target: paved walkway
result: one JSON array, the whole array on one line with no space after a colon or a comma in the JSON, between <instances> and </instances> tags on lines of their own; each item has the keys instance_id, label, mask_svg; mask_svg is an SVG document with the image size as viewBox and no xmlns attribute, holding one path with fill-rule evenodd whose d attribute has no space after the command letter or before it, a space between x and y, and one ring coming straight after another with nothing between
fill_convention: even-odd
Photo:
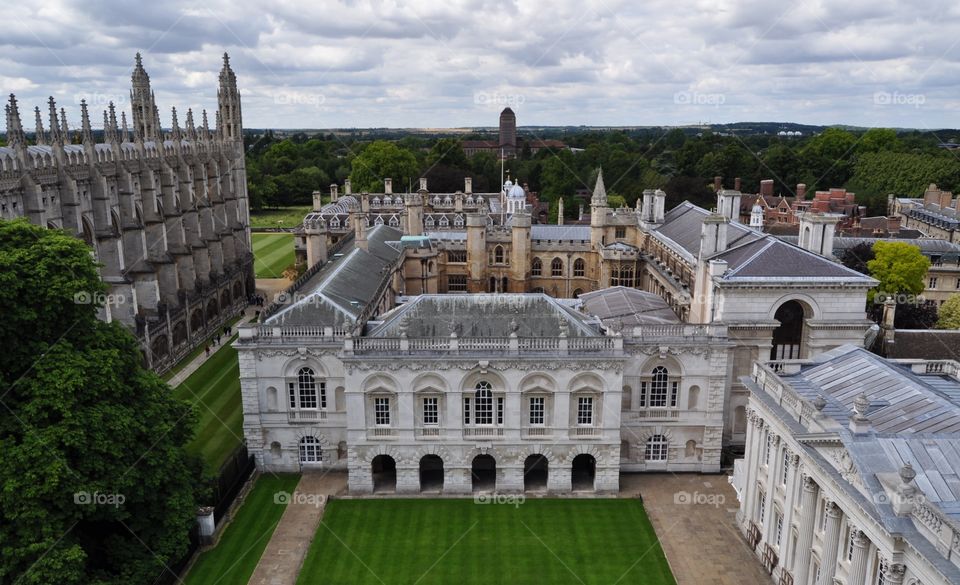
<instances>
[{"instance_id":1,"label":"paved walkway","mask_svg":"<svg viewBox=\"0 0 960 585\"><path fill-rule=\"evenodd\" d=\"M770 579L736 527L735 515L739 507L734 490L728 483L726 475L662 474L621 474L621 496L641 495L647 511L678 584L683 585L732 585L769 583Z\"/></svg>"},{"instance_id":2,"label":"paved walkway","mask_svg":"<svg viewBox=\"0 0 960 585\"><path fill-rule=\"evenodd\" d=\"M328 496L345 492L347 484L347 472L304 472L299 483L250 580L248 585L295 585L301 567L319 525Z\"/></svg>"},{"instance_id":3,"label":"paved walkway","mask_svg":"<svg viewBox=\"0 0 960 585\"><path fill-rule=\"evenodd\" d=\"M218 345L211 345L211 351L208 355L205 351L201 352L185 366L168 380L167 383L171 388L176 388L181 384L204 363L236 338L237 334L235 332L228 340L225 336L221 336L221 343ZM236 330L237 325L253 318L252 305L245 308L245 316L239 317L230 324Z\"/></svg>"}]
</instances>

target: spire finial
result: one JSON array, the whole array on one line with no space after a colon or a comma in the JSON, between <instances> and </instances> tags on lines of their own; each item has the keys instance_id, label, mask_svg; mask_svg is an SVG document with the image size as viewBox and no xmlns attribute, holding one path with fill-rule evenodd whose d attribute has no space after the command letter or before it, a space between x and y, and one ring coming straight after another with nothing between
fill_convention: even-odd
<instances>
[{"instance_id":1,"label":"spire finial","mask_svg":"<svg viewBox=\"0 0 960 585\"><path fill-rule=\"evenodd\" d=\"M51 145L62 144L62 138L60 135L60 125L55 101L52 95L48 99L49 121L50 126L49 137Z\"/></svg>"},{"instance_id":2,"label":"spire finial","mask_svg":"<svg viewBox=\"0 0 960 585\"><path fill-rule=\"evenodd\" d=\"M181 139L181 133L179 125L176 107L172 107L172 121L171 134L172 140L179 142Z\"/></svg>"},{"instance_id":3,"label":"spire finial","mask_svg":"<svg viewBox=\"0 0 960 585\"><path fill-rule=\"evenodd\" d=\"M35 106L35 144L40 145L46 145L46 137L43 126L41 114L39 106Z\"/></svg>"},{"instance_id":4,"label":"spire finial","mask_svg":"<svg viewBox=\"0 0 960 585\"><path fill-rule=\"evenodd\" d=\"M81 136L84 144L92 143L92 132L87 104L85 99L82 99L80 104L81 110Z\"/></svg>"},{"instance_id":5,"label":"spire finial","mask_svg":"<svg viewBox=\"0 0 960 585\"><path fill-rule=\"evenodd\" d=\"M65 109L62 106L60 109L61 135L64 143L70 143L71 141L69 135L69 129L66 117Z\"/></svg>"},{"instance_id":6,"label":"spire finial","mask_svg":"<svg viewBox=\"0 0 960 585\"><path fill-rule=\"evenodd\" d=\"M196 141L196 130L192 110L192 108L188 108L186 119L186 136L188 140L192 141Z\"/></svg>"},{"instance_id":7,"label":"spire finial","mask_svg":"<svg viewBox=\"0 0 960 585\"><path fill-rule=\"evenodd\" d=\"M127 120L125 115L125 111L121 111L121 142L129 142L129 136Z\"/></svg>"},{"instance_id":8,"label":"spire finial","mask_svg":"<svg viewBox=\"0 0 960 585\"><path fill-rule=\"evenodd\" d=\"M599 167L598 174L591 202L592 206L607 207L607 196L602 174L602 167Z\"/></svg>"},{"instance_id":9,"label":"spire finial","mask_svg":"<svg viewBox=\"0 0 960 585\"><path fill-rule=\"evenodd\" d=\"M135 64L137 68L142 68L142 57L140 52L138 51L135 56Z\"/></svg>"}]
</instances>

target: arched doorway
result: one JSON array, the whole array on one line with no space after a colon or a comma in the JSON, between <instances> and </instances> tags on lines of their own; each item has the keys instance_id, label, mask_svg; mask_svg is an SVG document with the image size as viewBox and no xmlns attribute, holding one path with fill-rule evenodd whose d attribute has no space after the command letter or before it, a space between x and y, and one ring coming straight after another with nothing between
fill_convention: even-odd
<instances>
[{"instance_id":1,"label":"arched doorway","mask_svg":"<svg viewBox=\"0 0 960 585\"><path fill-rule=\"evenodd\" d=\"M420 478L420 492L441 492L443 487L444 475L443 460L437 455L430 454L421 458L419 466Z\"/></svg>"},{"instance_id":2,"label":"arched doorway","mask_svg":"<svg viewBox=\"0 0 960 585\"><path fill-rule=\"evenodd\" d=\"M797 300L791 300L780 306L775 313L775 318L780 324L773 332L770 360L791 359L799 359L801 355L801 347L803 336L803 324L805 313L803 306Z\"/></svg>"},{"instance_id":3,"label":"arched doorway","mask_svg":"<svg viewBox=\"0 0 960 585\"><path fill-rule=\"evenodd\" d=\"M548 483L548 460L542 454L535 454L527 457L524 464L524 491L546 491Z\"/></svg>"},{"instance_id":4,"label":"arched doorway","mask_svg":"<svg viewBox=\"0 0 960 585\"><path fill-rule=\"evenodd\" d=\"M474 492L481 491L493 491L496 487L496 460L490 455L478 455L473 459L471 468L472 482L472 488Z\"/></svg>"},{"instance_id":5,"label":"arched doorway","mask_svg":"<svg viewBox=\"0 0 960 585\"><path fill-rule=\"evenodd\" d=\"M596 460L591 454L580 454L575 457L572 463L572 489L576 491L592 491L594 488L594 482L596 471Z\"/></svg>"},{"instance_id":6,"label":"arched doorway","mask_svg":"<svg viewBox=\"0 0 960 585\"><path fill-rule=\"evenodd\" d=\"M373 460L371 464L371 468L373 480L373 487L374 493L385 493L394 492L396 488L396 462L390 455L378 455Z\"/></svg>"}]
</instances>

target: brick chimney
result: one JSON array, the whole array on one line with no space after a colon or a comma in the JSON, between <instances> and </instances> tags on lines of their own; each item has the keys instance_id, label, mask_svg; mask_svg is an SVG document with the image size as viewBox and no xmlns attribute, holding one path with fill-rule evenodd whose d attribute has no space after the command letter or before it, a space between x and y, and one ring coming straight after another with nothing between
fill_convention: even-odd
<instances>
[{"instance_id":1,"label":"brick chimney","mask_svg":"<svg viewBox=\"0 0 960 585\"><path fill-rule=\"evenodd\" d=\"M734 180L734 190L739 191L741 191L741 178L737 176Z\"/></svg>"},{"instance_id":2,"label":"brick chimney","mask_svg":"<svg viewBox=\"0 0 960 585\"><path fill-rule=\"evenodd\" d=\"M805 199L806 193L807 185L803 183L798 183L796 187L796 197L801 200Z\"/></svg>"},{"instance_id":3,"label":"brick chimney","mask_svg":"<svg viewBox=\"0 0 960 585\"><path fill-rule=\"evenodd\" d=\"M760 181L760 194L765 197L773 196L774 180L770 179L765 179Z\"/></svg>"},{"instance_id":4,"label":"brick chimney","mask_svg":"<svg viewBox=\"0 0 960 585\"><path fill-rule=\"evenodd\" d=\"M721 190L722 188L722 177L720 176L715 176L714 179L714 188L715 192Z\"/></svg>"}]
</instances>

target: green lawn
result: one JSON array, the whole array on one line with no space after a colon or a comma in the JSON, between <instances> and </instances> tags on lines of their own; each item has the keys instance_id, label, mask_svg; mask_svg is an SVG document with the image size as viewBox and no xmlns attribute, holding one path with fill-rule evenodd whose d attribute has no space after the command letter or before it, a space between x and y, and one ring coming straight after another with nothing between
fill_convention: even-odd
<instances>
[{"instance_id":1,"label":"green lawn","mask_svg":"<svg viewBox=\"0 0 960 585\"><path fill-rule=\"evenodd\" d=\"M236 513L235 517L225 529L216 547L201 554L185 579L185 585L246 584L251 576L287 505L275 503L274 497L277 492L293 493L299 480L299 475L267 475L258 477L256 484Z\"/></svg>"},{"instance_id":2,"label":"green lawn","mask_svg":"<svg viewBox=\"0 0 960 585\"><path fill-rule=\"evenodd\" d=\"M281 227L288 228L292 228L302 223L305 215L312 210L312 205L306 205L302 206L298 206L270 209L254 210L250 211L250 227L273 228Z\"/></svg>"},{"instance_id":3,"label":"green lawn","mask_svg":"<svg viewBox=\"0 0 960 585\"><path fill-rule=\"evenodd\" d=\"M281 278L284 270L295 262L293 235L289 233L252 233L253 250L255 258L255 274L257 278Z\"/></svg>"},{"instance_id":4,"label":"green lawn","mask_svg":"<svg viewBox=\"0 0 960 585\"><path fill-rule=\"evenodd\" d=\"M474 503L473 499L407 500L331 500L304 563L297 583L303 585L326 584L464 584L623 584L666 585L676 584L640 500L626 499L529 499L519 505Z\"/></svg>"},{"instance_id":5,"label":"green lawn","mask_svg":"<svg viewBox=\"0 0 960 585\"><path fill-rule=\"evenodd\" d=\"M173 391L176 397L196 404L199 417L196 436L187 447L188 451L199 454L212 472L216 472L231 453L242 443L242 409L237 352L223 339L217 351Z\"/></svg>"}]
</instances>

